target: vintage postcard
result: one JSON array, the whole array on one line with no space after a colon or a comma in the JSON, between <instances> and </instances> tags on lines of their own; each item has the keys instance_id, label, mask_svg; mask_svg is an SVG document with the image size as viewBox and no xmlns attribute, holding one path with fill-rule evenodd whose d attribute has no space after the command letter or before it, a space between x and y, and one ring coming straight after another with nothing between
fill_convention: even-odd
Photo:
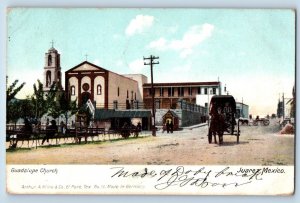
<instances>
[{"instance_id":1,"label":"vintage postcard","mask_svg":"<svg viewBox=\"0 0 300 203\"><path fill-rule=\"evenodd\" d=\"M295 11L290 9L142 9L52 8L8 8L7 12L6 147L7 192L13 194L97 194L216 195L290 195L294 194L295 166Z\"/></svg>"}]
</instances>

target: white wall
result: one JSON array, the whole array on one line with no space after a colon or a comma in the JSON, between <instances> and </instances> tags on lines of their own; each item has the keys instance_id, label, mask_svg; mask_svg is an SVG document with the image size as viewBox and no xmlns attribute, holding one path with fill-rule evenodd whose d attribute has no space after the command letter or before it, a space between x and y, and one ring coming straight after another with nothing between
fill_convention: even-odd
<instances>
[{"instance_id":1,"label":"white wall","mask_svg":"<svg viewBox=\"0 0 300 203\"><path fill-rule=\"evenodd\" d=\"M73 77L69 78L70 89L72 85L73 86L75 87L75 95L71 95L71 99L73 101L77 99L78 97L78 79L76 77ZM78 104L78 99L77 102ZM69 90L71 91L71 89ZM71 94L71 92L69 93Z\"/></svg>"},{"instance_id":2,"label":"white wall","mask_svg":"<svg viewBox=\"0 0 300 203\"><path fill-rule=\"evenodd\" d=\"M102 108L104 108L105 98L105 82L104 77L100 76L97 76L94 80L94 101L96 101L96 106ZM102 91L101 95L98 95L97 92L97 86L100 85L102 86Z\"/></svg>"},{"instance_id":3,"label":"white wall","mask_svg":"<svg viewBox=\"0 0 300 203\"><path fill-rule=\"evenodd\" d=\"M211 94L213 93L213 89L212 87L208 87L208 94L204 94L204 88L206 87L202 87L201 92L201 94L197 94L196 97L196 104L201 106L205 107L205 103L208 103L209 106L210 101L212 97L212 96L217 95L219 95L219 88L215 87L216 89L216 94Z\"/></svg>"}]
</instances>

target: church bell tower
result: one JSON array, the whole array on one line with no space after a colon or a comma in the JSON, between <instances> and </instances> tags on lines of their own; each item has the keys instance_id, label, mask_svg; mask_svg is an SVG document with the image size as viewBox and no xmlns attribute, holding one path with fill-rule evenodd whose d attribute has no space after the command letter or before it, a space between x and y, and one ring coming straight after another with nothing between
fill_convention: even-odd
<instances>
[{"instance_id":1,"label":"church bell tower","mask_svg":"<svg viewBox=\"0 0 300 203\"><path fill-rule=\"evenodd\" d=\"M45 92L49 91L52 85L56 84L59 90L63 89L62 88L61 81L61 74L60 59L60 55L57 50L53 47L53 43L52 41L52 46L45 55L44 75L43 86Z\"/></svg>"}]
</instances>

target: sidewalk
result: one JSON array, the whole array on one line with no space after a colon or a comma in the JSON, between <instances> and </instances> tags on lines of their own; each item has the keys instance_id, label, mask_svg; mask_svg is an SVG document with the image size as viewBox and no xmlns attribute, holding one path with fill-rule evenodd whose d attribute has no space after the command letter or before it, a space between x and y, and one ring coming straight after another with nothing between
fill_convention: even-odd
<instances>
[{"instance_id":1,"label":"sidewalk","mask_svg":"<svg viewBox=\"0 0 300 203\"><path fill-rule=\"evenodd\" d=\"M192 125L194 126L181 127L183 129L192 129L202 127L207 125L207 123L200 123L202 124Z\"/></svg>"}]
</instances>

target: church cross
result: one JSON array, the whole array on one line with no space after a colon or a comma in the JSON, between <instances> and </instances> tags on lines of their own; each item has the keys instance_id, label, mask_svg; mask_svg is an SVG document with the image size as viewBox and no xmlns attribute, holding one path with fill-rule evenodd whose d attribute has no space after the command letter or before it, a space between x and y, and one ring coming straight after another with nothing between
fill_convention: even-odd
<instances>
[{"instance_id":1,"label":"church cross","mask_svg":"<svg viewBox=\"0 0 300 203\"><path fill-rule=\"evenodd\" d=\"M87 54L85 56L87 62L87 60L88 55Z\"/></svg>"},{"instance_id":2,"label":"church cross","mask_svg":"<svg viewBox=\"0 0 300 203\"><path fill-rule=\"evenodd\" d=\"M54 41L53 40L51 41L52 47L53 49L54 46Z\"/></svg>"}]
</instances>

